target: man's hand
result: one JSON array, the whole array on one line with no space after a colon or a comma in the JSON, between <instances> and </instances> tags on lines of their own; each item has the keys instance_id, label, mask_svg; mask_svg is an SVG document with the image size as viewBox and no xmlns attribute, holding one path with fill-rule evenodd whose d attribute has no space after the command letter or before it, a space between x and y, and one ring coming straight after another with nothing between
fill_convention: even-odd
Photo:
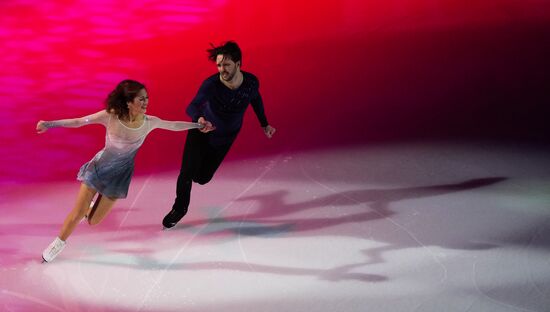
<instances>
[{"instance_id":1,"label":"man's hand","mask_svg":"<svg viewBox=\"0 0 550 312\"><path fill-rule=\"evenodd\" d=\"M265 126L267 127L263 127L264 132L265 134L268 138L272 138L273 135L276 131L277 130L273 127L269 125Z\"/></svg>"},{"instance_id":2,"label":"man's hand","mask_svg":"<svg viewBox=\"0 0 550 312\"><path fill-rule=\"evenodd\" d=\"M212 123L204 119L204 117L200 117L197 122L203 126L198 130L204 133L206 133L212 131L216 129L216 127L212 125Z\"/></svg>"}]
</instances>

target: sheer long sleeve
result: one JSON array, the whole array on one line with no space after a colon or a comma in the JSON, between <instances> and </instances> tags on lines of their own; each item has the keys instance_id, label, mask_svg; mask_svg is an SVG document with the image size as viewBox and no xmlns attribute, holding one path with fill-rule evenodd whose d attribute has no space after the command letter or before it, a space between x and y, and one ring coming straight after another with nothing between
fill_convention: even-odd
<instances>
[{"instance_id":1,"label":"sheer long sleeve","mask_svg":"<svg viewBox=\"0 0 550 312\"><path fill-rule=\"evenodd\" d=\"M153 116L148 116L150 120L151 124L151 130L156 128L163 129L171 131L182 131L192 129L197 129L202 127L202 125L198 123L189 122L181 121L171 121L163 120L157 117Z\"/></svg>"},{"instance_id":2,"label":"sheer long sleeve","mask_svg":"<svg viewBox=\"0 0 550 312\"><path fill-rule=\"evenodd\" d=\"M95 124L101 124L105 126L107 125L109 118L109 113L103 110L96 113L89 115L77 118L57 120L51 121L45 121L44 126L49 129L50 128L60 127L75 128L81 127L86 125Z\"/></svg>"}]
</instances>

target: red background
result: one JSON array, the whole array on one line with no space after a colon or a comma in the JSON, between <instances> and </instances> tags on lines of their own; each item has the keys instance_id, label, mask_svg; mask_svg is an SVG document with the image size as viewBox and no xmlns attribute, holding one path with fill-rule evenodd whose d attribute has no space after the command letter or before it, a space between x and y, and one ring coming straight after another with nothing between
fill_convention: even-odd
<instances>
[{"instance_id":1,"label":"red background","mask_svg":"<svg viewBox=\"0 0 550 312\"><path fill-rule=\"evenodd\" d=\"M249 157L380 141L434 138L449 140L473 138L548 141L548 94L550 42L550 4L544 0L460 1L419 0L399 1L254 1L250 0L170 1L5 1L0 3L0 90L2 130L0 181L1 185L50 179L73 179L80 166L104 146L104 129L98 125L76 129L55 129L38 136L34 130L37 121L77 117L100 110L104 99L120 80L130 78L145 82L151 99L148 114L171 120L190 120L183 112L204 78L216 71L214 65L207 60L205 51L211 43L219 44L226 40L237 40L243 51L243 69L259 76L268 119L279 131L271 141L265 138L251 109L247 113L244 128L228 158ZM151 134L138 155L136 174L178 168L185 134L158 130Z\"/></svg>"}]
</instances>

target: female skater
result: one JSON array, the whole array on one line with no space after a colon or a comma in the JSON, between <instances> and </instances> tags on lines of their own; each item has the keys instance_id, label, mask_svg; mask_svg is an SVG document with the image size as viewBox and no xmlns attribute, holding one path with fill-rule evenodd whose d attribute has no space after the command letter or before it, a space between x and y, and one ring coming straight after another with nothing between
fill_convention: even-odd
<instances>
[{"instance_id":1,"label":"female skater","mask_svg":"<svg viewBox=\"0 0 550 312\"><path fill-rule=\"evenodd\" d=\"M154 116L145 115L148 102L148 96L145 86L137 81L129 80L124 80L110 93L105 102L106 109L90 115L80 118L51 121L39 121L36 127L37 133L44 133L48 128L63 127L75 128L92 124L100 124L106 127L106 138L105 147L100 151L88 162L81 167L77 177L81 184L74 207L66 217L58 236L43 252L42 257L45 262L50 262L64 249L67 239L81 220L85 217L90 225L98 224L110 211L117 199L126 197L133 172L135 155L149 133L156 128L177 131L199 128L203 131L210 131L215 130L211 123L195 123L179 121L166 121ZM94 203L92 201L97 192L98 196Z\"/></svg>"}]
</instances>

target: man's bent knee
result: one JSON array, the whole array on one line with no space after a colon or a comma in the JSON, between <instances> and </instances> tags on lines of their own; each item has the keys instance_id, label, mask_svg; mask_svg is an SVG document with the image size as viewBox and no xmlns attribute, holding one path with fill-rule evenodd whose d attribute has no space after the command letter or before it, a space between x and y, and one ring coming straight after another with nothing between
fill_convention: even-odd
<instances>
[{"instance_id":1,"label":"man's bent knee","mask_svg":"<svg viewBox=\"0 0 550 312\"><path fill-rule=\"evenodd\" d=\"M207 177L209 178L199 178L193 179L193 182L197 183L201 185L204 185L211 181L212 177Z\"/></svg>"}]
</instances>

